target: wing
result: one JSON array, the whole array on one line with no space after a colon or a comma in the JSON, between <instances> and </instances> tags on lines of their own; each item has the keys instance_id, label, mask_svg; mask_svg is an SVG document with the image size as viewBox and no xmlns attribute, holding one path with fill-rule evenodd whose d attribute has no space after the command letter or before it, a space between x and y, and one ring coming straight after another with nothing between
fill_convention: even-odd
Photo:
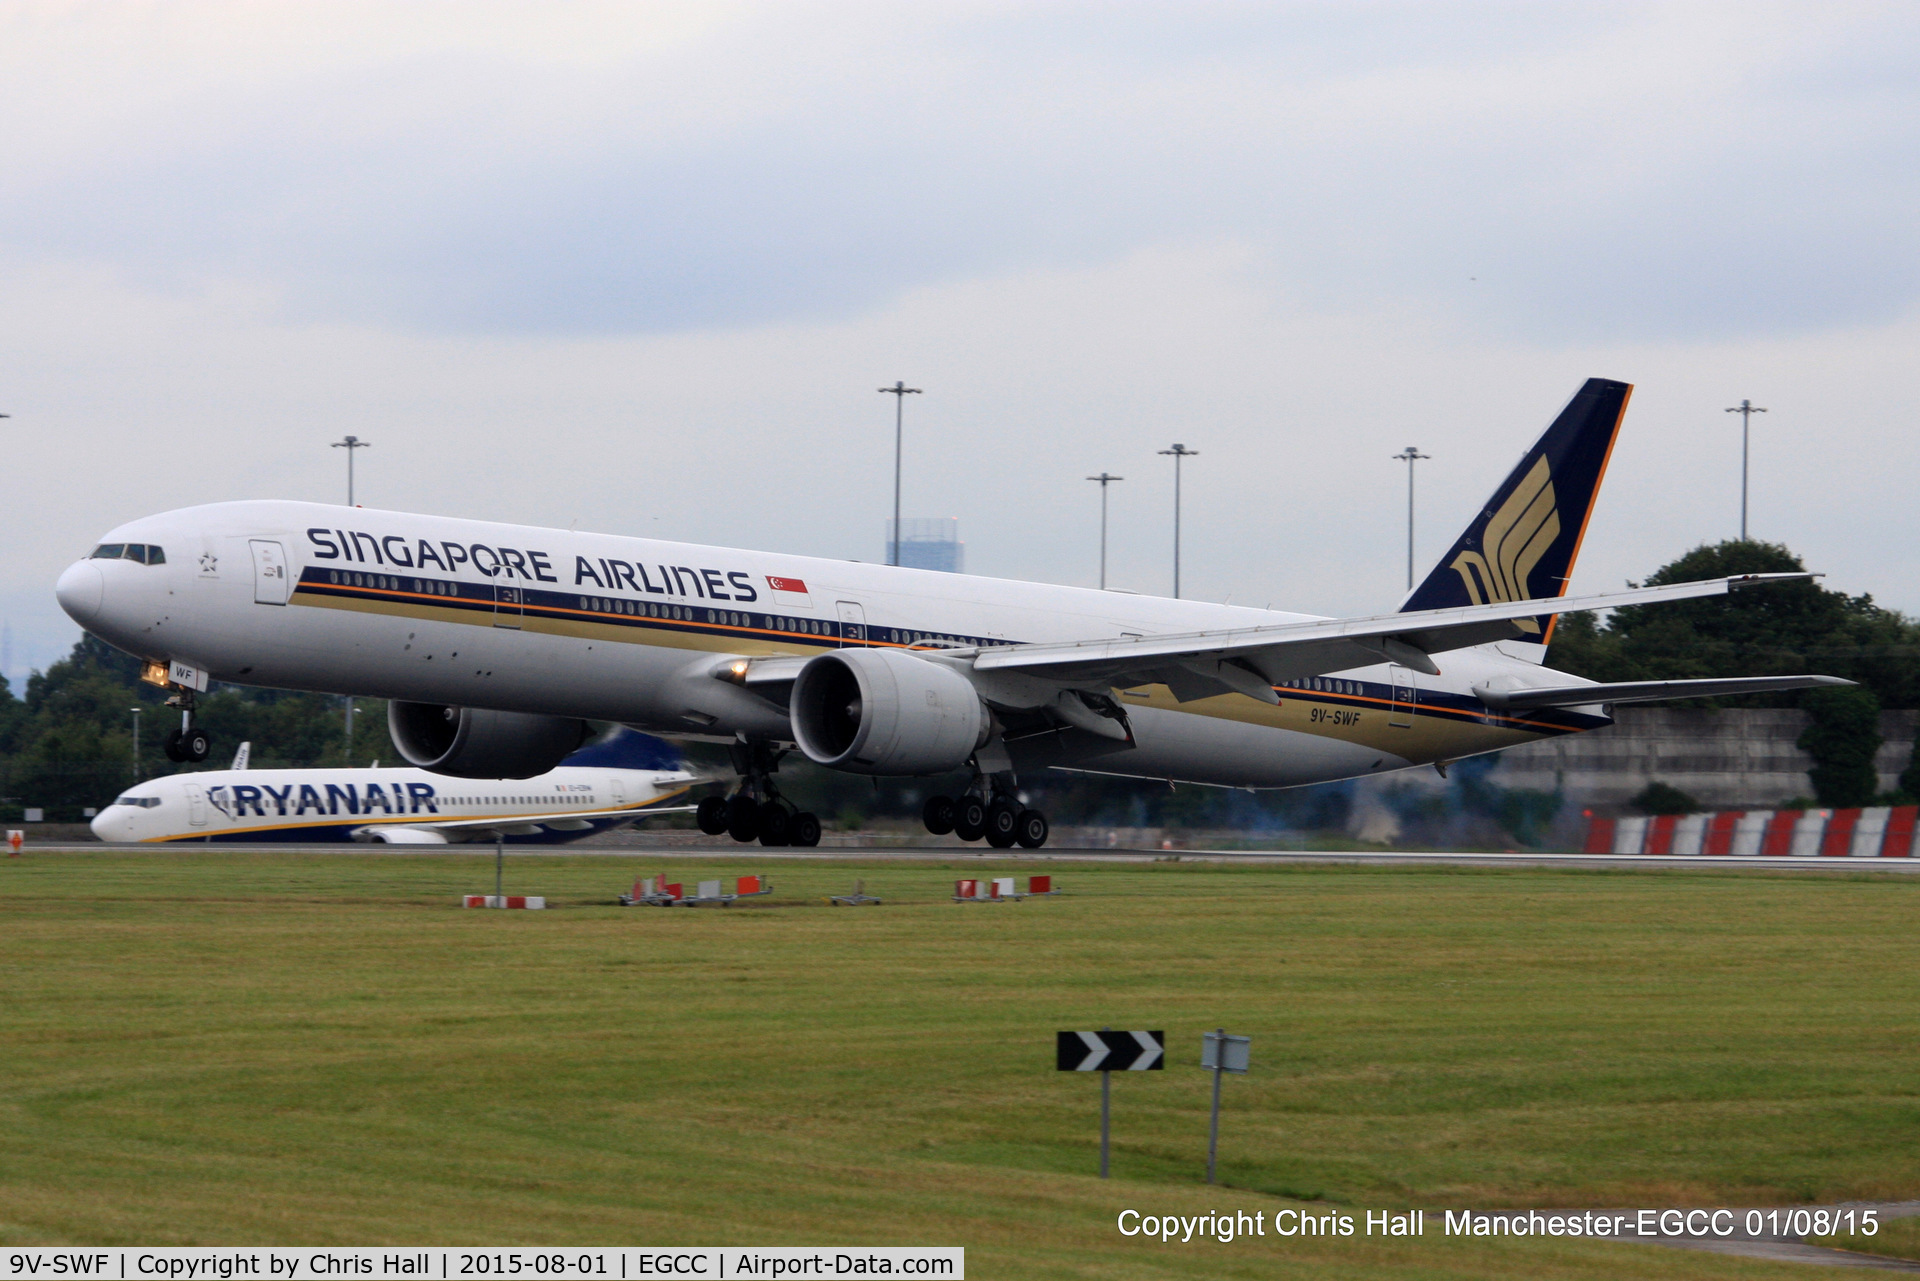
<instances>
[{"instance_id":1,"label":"wing","mask_svg":"<svg viewBox=\"0 0 1920 1281\"><path fill-rule=\"evenodd\" d=\"M591 820L619 819L636 820L663 814L694 812L695 806L623 808L544 814L509 815L486 818L430 820L414 823L372 824L354 829L350 835L355 841L376 837L396 843L440 843L427 833L438 833L442 842L450 833L462 839L492 831L507 835L532 835L541 825L556 830L580 830L591 825Z\"/></svg>"},{"instance_id":2,"label":"wing","mask_svg":"<svg viewBox=\"0 0 1920 1281\"><path fill-rule=\"evenodd\" d=\"M1741 588L1813 579L1809 572L1738 576L1581 597L1526 600L1347 619L1319 620L1231 630L1004 647L965 652L975 671L1012 671L1056 681L1124 687L1144 683L1166 683L1180 702L1237 690L1270 703L1278 701L1271 687L1279 682L1390 661L1432 675L1441 674L1431 655L1501 640L1536 638L1537 634L1516 624L1547 612L1556 614L1719 595Z\"/></svg>"},{"instance_id":3,"label":"wing","mask_svg":"<svg viewBox=\"0 0 1920 1281\"><path fill-rule=\"evenodd\" d=\"M1476 685L1472 693L1488 706L1499 710L1724 696L1821 687L1851 686L1857 683L1831 676L1800 675L1792 676L1671 680L1502 690Z\"/></svg>"}]
</instances>

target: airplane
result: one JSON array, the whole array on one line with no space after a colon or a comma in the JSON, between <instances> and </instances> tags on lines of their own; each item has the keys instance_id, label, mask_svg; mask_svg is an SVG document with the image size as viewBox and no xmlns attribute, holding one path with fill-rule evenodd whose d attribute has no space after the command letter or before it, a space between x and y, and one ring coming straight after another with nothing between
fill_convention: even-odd
<instances>
[{"instance_id":1,"label":"airplane","mask_svg":"<svg viewBox=\"0 0 1920 1281\"><path fill-rule=\"evenodd\" d=\"M631 537L291 501L247 500L179 509L121 524L57 580L59 603L86 630L147 661L148 678L174 689L192 747L194 698L212 680L388 698L392 741L413 766L451 777L534 777L574 750L589 718L729 746L737 787L700 804L701 830L770 845L818 840L818 823L779 794L777 767L792 750L829 769L879 776L972 775L960 795L930 797L922 815L929 832L1038 849L1050 834L1046 816L1018 801L1020 775L1049 769L1260 790L1379 775L1611 724L1610 704L1849 684L1818 675L1599 684L1545 667L1556 614L1695 598L1813 578L1811 574L1759 574L1571 597L1565 593L1632 387L1597 377L1583 385L1427 576L1391 613L1340 618Z\"/></svg>"},{"instance_id":2,"label":"airplane","mask_svg":"<svg viewBox=\"0 0 1920 1281\"><path fill-rule=\"evenodd\" d=\"M453 779L414 768L332 769L249 769L250 744L242 743L229 770L174 774L148 780L122 794L91 821L95 836L107 842L356 842L398 845L445 845L476 841L539 844L568 842L662 814L694 811L695 806L666 804L705 780L688 770L669 745L622 727L609 736L570 755L552 770L527 779Z\"/></svg>"}]
</instances>

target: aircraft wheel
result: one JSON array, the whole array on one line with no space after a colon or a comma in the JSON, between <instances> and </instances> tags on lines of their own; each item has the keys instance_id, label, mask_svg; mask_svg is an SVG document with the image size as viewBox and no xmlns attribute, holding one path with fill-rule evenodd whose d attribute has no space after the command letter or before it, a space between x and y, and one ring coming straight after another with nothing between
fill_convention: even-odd
<instances>
[{"instance_id":1,"label":"aircraft wheel","mask_svg":"<svg viewBox=\"0 0 1920 1281\"><path fill-rule=\"evenodd\" d=\"M809 812L800 812L790 817L788 838L791 845L798 847L813 847L818 845L821 834L821 826L816 816Z\"/></svg>"},{"instance_id":2,"label":"aircraft wheel","mask_svg":"<svg viewBox=\"0 0 1920 1281\"><path fill-rule=\"evenodd\" d=\"M954 830L956 805L952 798L936 795L928 799L923 810L923 822L928 832L936 836L948 834Z\"/></svg>"},{"instance_id":3,"label":"aircraft wheel","mask_svg":"<svg viewBox=\"0 0 1920 1281\"><path fill-rule=\"evenodd\" d=\"M206 731L195 728L184 732L181 739L180 751L183 760L193 762L203 762L211 755L212 741Z\"/></svg>"},{"instance_id":4,"label":"aircraft wheel","mask_svg":"<svg viewBox=\"0 0 1920 1281\"><path fill-rule=\"evenodd\" d=\"M758 814L758 835L761 845L771 847L783 846L790 843L790 816L786 808L777 801L767 801L760 806Z\"/></svg>"},{"instance_id":5,"label":"aircraft wheel","mask_svg":"<svg viewBox=\"0 0 1920 1281\"><path fill-rule=\"evenodd\" d=\"M710 836L717 836L727 832L729 828L728 801L722 796L709 796L700 801L696 809L696 823L701 832Z\"/></svg>"},{"instance_id":6,"label":"aircraft wheel","mask_svg":"<svg viewBox=\"0 0 1920 1281\"><path fill-rule=\"evenodd\" d=\"M1050 832L1050 827L1046 818L1039 810L1027 809L1019 812L1016 821L1016 837L1018 844L1027 849L1037 849L1044 845Z\"/></svg>"},{"instance_id":7,"label":"aircraft wheel","mask_svg":"<svg viewBox=\"0 0 1920 1281\"><path fill-rule=\"evenodd\" d=\"M759 825L759 805L746 795L736 795L728 800L728 833L736 842L747 843L754 841L758 835Z\"/></svg>"},{"instance_id":8,"label":"aircraft wheel","mask_svg":"<svg viewBox=\"0 0 1920 1281\"><path fill-rule=\"evenodd\" d=\"M985 804L977 797L969 795L959 798L955 803L955 809L953 833L962 840L970 842L980 840L985 831L987 812Z\"/></svg>"},{"instance_id":9,"label":"aircraft wheel","mask_svg":"<svg viewBox=\"0 0 1920 1281\"><path fill-rule=\"evenodd\" d=\"M182 753L182 744L183 732L176 728L166 735L163 746L164 752L168 759L177 763L182 763L187 759Z\"/></svg>"},{"instance_id":10,"label":"aircraft wheel","mask_svg":"<svg viewBox=\"0 0 1920 1281\"><path fill-rule=\"evenodd\" d=\"M988 844L997 849L1011 848L1016 842L1018 834L1018 817L1020 812L1013 802L998 799L988 810L986 818L985 835Z\"/></svg>"}]
</instances>

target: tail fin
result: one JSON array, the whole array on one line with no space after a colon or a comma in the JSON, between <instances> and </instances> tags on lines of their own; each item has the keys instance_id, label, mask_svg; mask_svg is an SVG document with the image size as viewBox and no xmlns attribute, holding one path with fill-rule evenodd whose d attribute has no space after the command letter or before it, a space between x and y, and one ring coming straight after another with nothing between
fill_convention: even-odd
<instances>
[{"instance_id":1,"label":"tail fin","mask_svg":"<svg viewBox=\"0 0 1920 1281\"><path fill-rule=\"evenodd\" d=\"M602 738L583 747L562 761L561 766L637 770L673 771L686 769L684 758L675 746L661 739L621 726Z\"/></svg>"},{"instance_id":2,"label":"tail fin","mask_svg":"<svg viewBox=\"0 0 1920 1281\"><path fill-rule=\"evenodd\" d=\"M1590 378L1505 480L1435 568L1402 605L1403 611L1558 597L1565 592L1632 388L1629 384ZM1543 616L1518 624L1534 632L1543 646L1551 639L1553 617Z\"/></svg>"}]
</instances>

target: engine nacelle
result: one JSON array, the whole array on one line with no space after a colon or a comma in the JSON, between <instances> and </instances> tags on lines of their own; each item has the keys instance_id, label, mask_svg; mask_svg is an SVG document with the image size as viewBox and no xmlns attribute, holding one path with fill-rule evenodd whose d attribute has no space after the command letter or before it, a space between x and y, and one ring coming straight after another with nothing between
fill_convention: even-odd
<instances>
[{"instance_id":1,"label":"engine nacelle","mask_svg":"<svg viewBox=\"0 0 1920 1281\"><path fill-rule=\"evenodd\" d=\"M467 778L529 778L548 772L581 745L592 731L588 722L572 718L394 701L388 703L390 737L404 758L414 766L445 775Z\"/></svg>"},{"instance_id":2,"label":"engine nacelle","mask_svg":"<svg viewBox=\"0 0 1920 1281\"><path fill-rule=\"evenodd\" d=\"M818 655L803 665L794 683L789 707L794 738L811 761L848 772L878 775L925 775L942 773L962 765L990 733L990 715L970 682L946 666L893 650L851 649Z\"/></svg>"}]
</instances>

